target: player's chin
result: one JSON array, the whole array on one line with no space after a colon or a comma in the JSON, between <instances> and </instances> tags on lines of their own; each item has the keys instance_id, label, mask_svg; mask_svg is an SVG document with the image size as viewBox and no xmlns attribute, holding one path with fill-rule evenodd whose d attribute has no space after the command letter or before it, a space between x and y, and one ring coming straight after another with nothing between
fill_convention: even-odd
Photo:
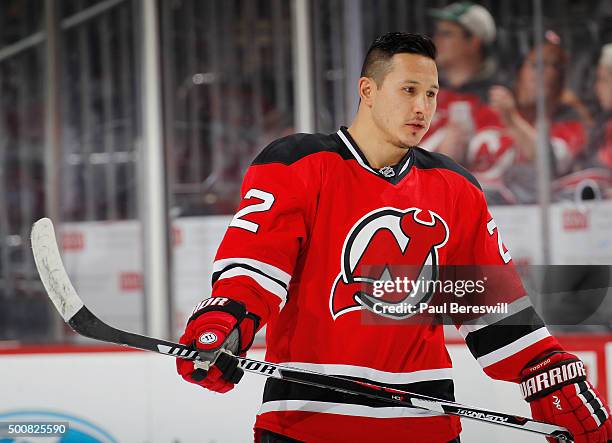
<instances>
[{"instance_id":1,"label":"player's chin","mask_svg":"<svg viewBox=\"0 0 612 443\"><path fill-rule=\"evenodd\" d=\"M425 130L418 131L403 131L403 132L400 138L401 144L408 147L414 146L419 144L425 133Z\"/></svg>"}]
</instances>

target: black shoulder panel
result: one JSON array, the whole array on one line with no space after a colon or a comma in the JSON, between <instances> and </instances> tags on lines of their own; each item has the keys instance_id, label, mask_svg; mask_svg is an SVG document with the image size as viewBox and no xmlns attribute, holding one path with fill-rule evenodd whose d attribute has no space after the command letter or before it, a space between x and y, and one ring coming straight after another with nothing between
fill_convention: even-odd
<instances>
[{"instance_id":1,"label":"black shoulder panel","mask_svg":"<svg viewBox=\"0 0 612 443\"><path fill-rule=\"evenodd\" d=\"M447 156L443 154L428 151L419 147L414 147L415 159L414 166L421 169L446 169L461 175L472 184L482 191L482 189L479 183L473 175L466 169Z\"/></svg>"},{"instance_id":2,"label":"black shoulder panel","mask_svg":"<svg viewBox=\"0 0 612 443\"><path fill-rule=\"evenodd\" d=\"M272 163L280 163L289 165L309 155L321 152L334 152L346 159L349 154L340 142L339 138L334 134L329 135L321 134L298 133L281 138L269 144L255 159L252 164L257 165Z\"/></svg>"}]
</instances>

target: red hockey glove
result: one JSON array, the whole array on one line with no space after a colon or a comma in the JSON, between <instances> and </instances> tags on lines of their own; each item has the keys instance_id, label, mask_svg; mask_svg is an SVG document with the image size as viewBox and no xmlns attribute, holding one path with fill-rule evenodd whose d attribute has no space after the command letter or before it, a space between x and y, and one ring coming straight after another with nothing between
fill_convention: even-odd
<instances>
[{"instance_id":1,"label":"red hockey glove","mask_svg":"<svg viewBox=\"0 0 612 443\"><path fill-rule=\"evenodd\" d=\"M182 344L196 347L204 355L208 354L211 360L222 347L235 355L244 356L251 345L260 319L252 314L248 314L242 303L223 297L215 297L204 300L195 308L179 341ZM218 356L214 365L207 371L201 368L194 369L194 361L177 358L177 371L186 381L200 385L210 390L222 393L229 391L239 382L243 375L243 370L237 367L238 361L222 351Z\"/></svg>"},{"instance_id":2,"label":"red hockey glove","mask_svg":"<svg viewBox=\"0 0 612 443\"><path fill-rule=\"evenodd\" d=\"M550 423L567 428L573 434L575 443L605 443L612 439L612 426L609 409L593 386L586 379L586 373L584 365L576 356L565 352L554 352L528 365L521 373L522 378L521 391L526 401L530 403L533 419ZM556 439L546 438L550 443L558 443Z\"/></svg>"}]
</instances>

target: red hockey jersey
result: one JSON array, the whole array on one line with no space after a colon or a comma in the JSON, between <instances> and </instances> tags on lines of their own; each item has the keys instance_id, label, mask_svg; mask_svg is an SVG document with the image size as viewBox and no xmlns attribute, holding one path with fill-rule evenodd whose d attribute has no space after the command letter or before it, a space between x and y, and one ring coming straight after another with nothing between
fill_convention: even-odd
<instances>
[{"instance_id":1,"label":"red hockey jersey","mask_svg":"<svg viewBox=\"0 0 612 443\"><path fill-rule=\"evenodd\" d=\"M345 127L330 135L297 134L273 142L257 157L245 175L242 190L243 202L232 220L214 261L213 294L241 301L267 324L267 360L274 362L453 400L452 364L444 344L443 326L436 324L408 324L385 316L382 322L369 321L380 317L363 288L389 271L391 265L438 266L452 264L500 264L505 271L504 299L509 303L507 314L488 315L458 325L471 351L489 376L517 382L520 370L533 358L558 345L532 308L488 210L480 186L470 174L447 157L412 147L400 164L377 171L371 167ZM448 442L460 433L460 419L416 409L398 407L355 396L269 379L255 426L307 442L390 441Z\"/></svg>"}]
</instances>

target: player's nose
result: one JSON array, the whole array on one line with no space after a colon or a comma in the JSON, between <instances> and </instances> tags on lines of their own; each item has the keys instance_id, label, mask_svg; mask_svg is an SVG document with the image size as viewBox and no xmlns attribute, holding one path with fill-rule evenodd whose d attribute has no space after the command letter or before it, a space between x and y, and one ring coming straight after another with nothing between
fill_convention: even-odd
<instances>
[{"instance_id":1,"label":"player's nose","mask_svg":"<svg viewBox=\"0 0 612 443\"><path fill-rule=\"evenodd\" d=\"M419 94L415 96L413 103L413 113L418 114L424 114L427 105L426 104L426 98L424 94Z\"/></svg>"}]
</instances>

